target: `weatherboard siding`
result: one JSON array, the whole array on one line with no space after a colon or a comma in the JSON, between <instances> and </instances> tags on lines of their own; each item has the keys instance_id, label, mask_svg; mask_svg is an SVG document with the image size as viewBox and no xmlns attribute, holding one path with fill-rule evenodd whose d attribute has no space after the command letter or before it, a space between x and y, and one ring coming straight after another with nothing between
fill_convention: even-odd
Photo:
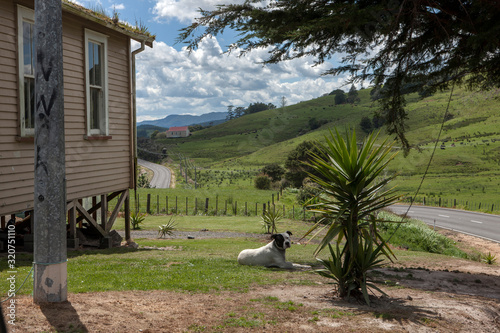
<instances>
[{"instance_id":1,"label":"weatherboard siding","mask_svg":"<svg viewBox=\"0 0 500 333\"><path fill-rule=\"evenodd\" d=\"M71 200L104 194L127 189L133 186L132 126L130 50L129 37L67 12L63 11L63 54L66 170L67 186L67 201ZM0 0L0 85L0 216L33 209L34 159L34 143L32 139L19 140L19 106L17 64L17 2ZM109 139L97 140L86 140L86 122L84 29L94 30L108 36L108 75ZM33 9L33 1L20 1L22 5Z\"/></svg>"}]
</instances>

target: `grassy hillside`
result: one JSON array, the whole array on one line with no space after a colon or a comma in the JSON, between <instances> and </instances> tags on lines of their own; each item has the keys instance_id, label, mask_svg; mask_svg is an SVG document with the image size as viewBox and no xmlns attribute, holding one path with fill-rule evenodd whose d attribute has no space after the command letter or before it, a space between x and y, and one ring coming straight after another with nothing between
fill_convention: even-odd
<instances>
[{"instance_id":1,"label":"grassy hillside","mask_svg":"<svg viewBox=\"0 0 500 333\"><path fill-rule=\"evenodd\" d=\"M179 153L190 158L197 166L215 170L255 170L271 162L283 163L287 155L296 145L305 140L323 140L331 128L355 127L360 139L364 134L358 125L363 116L372 117L378 105L370 100L369 89L359 90L361 101L355 105L334 105L334 96L327 96L285 107L249 115L194 133L191 137L160 142L172 153ZM427 177L422 186L419 199L447 201L462 207L482 204L482 208L500 203L500 95L498 90L485 92L472 92L456 87L449 108L449 114L443 128ZM421 100L417 95L407 96L408 124L407 137L414 148L406 158L401 152L387 171L400 173L396 183L401 194L414 195L419 185L436 143L450 95L447 91ZM323 125L312 131L309 124L313 118ZM381 139L387 138L382 128Z\"/></svg>"}]
</instances>

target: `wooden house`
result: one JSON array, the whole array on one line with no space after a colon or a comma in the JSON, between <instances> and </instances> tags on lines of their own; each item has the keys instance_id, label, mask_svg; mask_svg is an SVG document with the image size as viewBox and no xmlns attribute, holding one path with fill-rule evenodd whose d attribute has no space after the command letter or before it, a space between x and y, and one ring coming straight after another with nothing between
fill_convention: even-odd
<instances>
[{"instance_id":1,"label":"wooden house","mask_svg":"<svg viewBox=\"0 0 500 333\"><path fill-rule=\"evenodd\" d=\"M147 46L152 47L154 36L72 3L63 0L63 50L66 182L68 217L68 246L78 246L77 228L89 228L106 240L120 209L125 209L128 217L129 190L135 187L135 55ZM28 217L32 214L34 203L34 71L35 55L33 38L34 24L34 0L0 0L0 105L0 212L2 227L16 214L23 213ZM133 51L132 40L139 42L140 46Z\"/></svg>"},{"instance_id":2,"label":"wooden house","mask_svg":"<svg viewBox=\"0 0 500 333\"><path fill-rule=\"evenodd\" d=\"M190 133L188 126L182 126L178 127L170 127L166 132L166 137L168 138L172 138L187 137L191 134Z\"/></svg>"}]
</instances>

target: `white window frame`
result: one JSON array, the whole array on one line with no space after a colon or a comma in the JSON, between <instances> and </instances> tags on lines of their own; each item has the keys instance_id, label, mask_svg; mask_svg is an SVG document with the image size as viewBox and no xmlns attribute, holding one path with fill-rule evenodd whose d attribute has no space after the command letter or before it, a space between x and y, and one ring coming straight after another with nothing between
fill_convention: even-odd
<instances>
[{"instance_id":1,"label":"white window frame","mask_svg":"<svg viewBox=\"0 0 500 333\"><path fill-rule=\"evenodd\" d=\"M108 136L109 134L108 87L108 36L85 28L85 77L86 99L86 120L87 136ZM102 48L102 76L103 84L102 82L103 96L102 111L99 112L99 129L91 129L91 102L89 68L90 69L88 51L88 46L89 42L100 44Z\"/></svg>"},{"instance_id":2,"label":"white window frame","mask_svg":"<svg viewBox=\"0 0 500 333\"><path fill-rule=\"evenodd\" d=\"M23 27L23 22L28 22L34 25L34 10L24 7L20 5L17 5L17 32L18 54L18 72L19 110L20 132L21 137L34 136L35 128L25 128L25 86L24 81L25 77L24 70L24 47L23 38L24 34ZM35 73L30 77L35 80ZM35 115L33 113L33 118Z\"/></svg>"}]
</instances>

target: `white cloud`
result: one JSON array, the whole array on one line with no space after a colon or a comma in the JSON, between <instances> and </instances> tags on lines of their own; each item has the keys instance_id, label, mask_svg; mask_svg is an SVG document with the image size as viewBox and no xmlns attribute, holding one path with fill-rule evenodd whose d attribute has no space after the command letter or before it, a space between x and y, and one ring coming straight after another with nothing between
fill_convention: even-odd
<instances>
[{"instance_id":1,"label":"white cloud","mask_svg":"<svg viewBox=\"0 0 500 333\"><path fill-rule=\"evenodd\" d=\"M137 66L137 93L138 119L142 117L162 118L170 114L201 114L214 111L225 112L229 104L245 107L254 102L274 103L278 107L282 96L286 97L288 105L318 97L341 86L343 78L320 77L320 74L329 68L329 64L324 64L314 67L312 59L298 59L271 65L263 66L260 62L267 57L267 50L255 50L242 57L237 56L240 51L236 50L229 54L224 54L216 38L206 38L200 44L190 55L186 49L178 50L162 42L155 43L153 49L148 49L138 55Z\"/></svg>"},{"instance_id":2,"label":"white cloud","mask_svg":"<svg viewBox=\"0 0 500 333\"><path fill-rule=\"evenodd\" d=\"M125 9L125 5L122 3L118 3L120 4L114 4L112 5L112 9L117 10L115 11L123 10Z\"/></svg>"},{"instance_id":3,"label":"white cloud","mask_svg":"<svg viewBox=\"0 0 500 333\"><path fill-rule=\"evenodd\" d=\"M221 0L158 0L153 9L153 14L155 15L156 19L161 21L176 18L182 23L191 23L194 18L200 17L199 9L201 8L205 10L212 10L216 8L216 5L221 4ZM243 0L231 0L231 3L237 4L245 2Z\"/></svg>"}]
</instances>

